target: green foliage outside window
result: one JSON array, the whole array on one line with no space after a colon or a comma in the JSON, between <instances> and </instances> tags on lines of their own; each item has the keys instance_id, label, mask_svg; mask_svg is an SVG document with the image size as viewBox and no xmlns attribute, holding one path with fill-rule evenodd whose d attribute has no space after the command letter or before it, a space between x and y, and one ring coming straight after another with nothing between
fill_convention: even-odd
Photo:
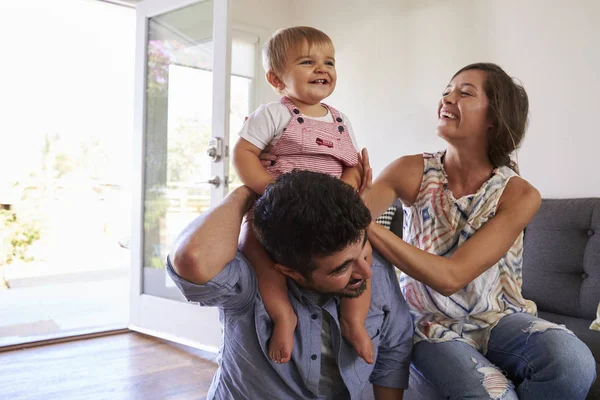
<instances>
[{"instance_id":1,"label":"green foliage outside window","mask_svg":"<svg viewBox=\"0 0 600 400\"><path fill-rule=\"evenodd\" d=\"M16 213L12 211L4 209L0 211L0 237L2 238L0 258L0 264L9 264L17 260L28 261L33 261L32 257L28 256L28 249L34 242L40 239L40 229L39 225L31 221L22 221L18 219Z\"/></svg>"}]
</instances>

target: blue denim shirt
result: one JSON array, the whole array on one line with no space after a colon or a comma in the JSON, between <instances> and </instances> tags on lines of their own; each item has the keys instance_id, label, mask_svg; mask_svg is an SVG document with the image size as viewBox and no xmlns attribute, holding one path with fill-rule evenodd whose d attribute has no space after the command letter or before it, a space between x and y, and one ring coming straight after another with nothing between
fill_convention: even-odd
<instances>
[{"instance_id":1,"label":"blue denim shirt","mask_svg":"<svg viewBox=\"0 0 600 400\"><path fill-rule=\"evenodd\" d=\"M328 398L319 392L322 313L329 313L331 321L336 322L331 327L333 350L337 357L340 374L352 400L361 398L367 379L374 385L407 389L413 339L413 327L408 307L402 295L392 266L374 251L372 267L372 297L366 327L373 342L376 358L375 365L369 365L360 357L349 343L341 337L338 316L339 298L333 297L320 307L307 292L298 287L292 280L288 280L289 297L298 318L291 361L285 364L275 364L268 356L268 341L271 335L272 324L260 297L255 274L248 261L238 252L233 260L216 276L204 285L193 284L178 276L167 259L167 271L188 300L204 306L215 306L219 308L223 332L218 368L209 391L208 399L323 399Z\"/></svg>"}]
</instances>

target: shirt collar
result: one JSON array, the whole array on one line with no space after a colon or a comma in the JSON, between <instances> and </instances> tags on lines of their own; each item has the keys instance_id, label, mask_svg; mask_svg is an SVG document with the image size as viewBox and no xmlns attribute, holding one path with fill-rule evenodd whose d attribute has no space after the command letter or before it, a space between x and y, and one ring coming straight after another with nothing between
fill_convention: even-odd
<instances>
[{"instance_id":1,"label":"shirt collar","mask_svg":"<svg viewBox=\"0 0 600 400\"><path fill-rule=\"evenodd\" d=\"M323 304L319 304L323 299L323 297L328 295L302 288L292 279L288 277L287 280L288 290L296 300L303 304L308 305L323 305L327 303L329 299L325 300ZM336 307L339 302L339 296L328 296L333 298L336 303Z\"/></svg>"}]
</instances>

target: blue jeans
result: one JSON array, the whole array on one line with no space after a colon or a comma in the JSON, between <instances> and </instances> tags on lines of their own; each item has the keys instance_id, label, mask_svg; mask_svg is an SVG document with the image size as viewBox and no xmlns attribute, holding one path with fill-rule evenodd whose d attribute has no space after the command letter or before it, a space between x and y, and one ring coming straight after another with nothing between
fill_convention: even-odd
<instances>
[{"instance_id":1,"label":"blue jeans","mask_svg":"<svg viewBox=\"0 0 600 400\"><path fill-rule=\"evenodd\" d=\"M584 400L596 377L595 360L588 347L569 331L543 320L524 313L517 313L505 317L492 329L488 347L488 353L484 356L468 344L456 341L439 343L419 342L413 347L413 365L423 377L427 381L437 389L438 393L448 399L495 399Z\"/></svg>"}]
</instances>

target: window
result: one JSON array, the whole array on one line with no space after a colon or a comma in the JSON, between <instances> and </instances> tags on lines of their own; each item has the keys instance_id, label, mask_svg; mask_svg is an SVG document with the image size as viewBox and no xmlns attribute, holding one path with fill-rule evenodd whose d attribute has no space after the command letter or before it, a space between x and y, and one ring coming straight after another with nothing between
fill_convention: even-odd
<instances>
[{"instance_id":1,"label":"window","mask_svg":"<svg viewBox=\"0 0 600 400\"><path fill-rule=\"evenodd\" d=\"M206 154L212 131L212 103L213 99L212 80L212 43L210 26L195 25L192 29L183 24L178 30L174 21L180 21L186 13L186 9L180 9L150 20L148 48L145 188L143 293L161 297L184 300L165 273L165 259L177 235L196 217L210 207L211 189L207 182L211 177L211 160ZM232 43L230 98L230 150L237 139L237 133L253 105L258 37L234 31ZM230 166L230 190L241 184L232 166ZM199 7L210 8L210 3L201 3L192 6L199 15Z\"/></svg>"}]
</instances>

